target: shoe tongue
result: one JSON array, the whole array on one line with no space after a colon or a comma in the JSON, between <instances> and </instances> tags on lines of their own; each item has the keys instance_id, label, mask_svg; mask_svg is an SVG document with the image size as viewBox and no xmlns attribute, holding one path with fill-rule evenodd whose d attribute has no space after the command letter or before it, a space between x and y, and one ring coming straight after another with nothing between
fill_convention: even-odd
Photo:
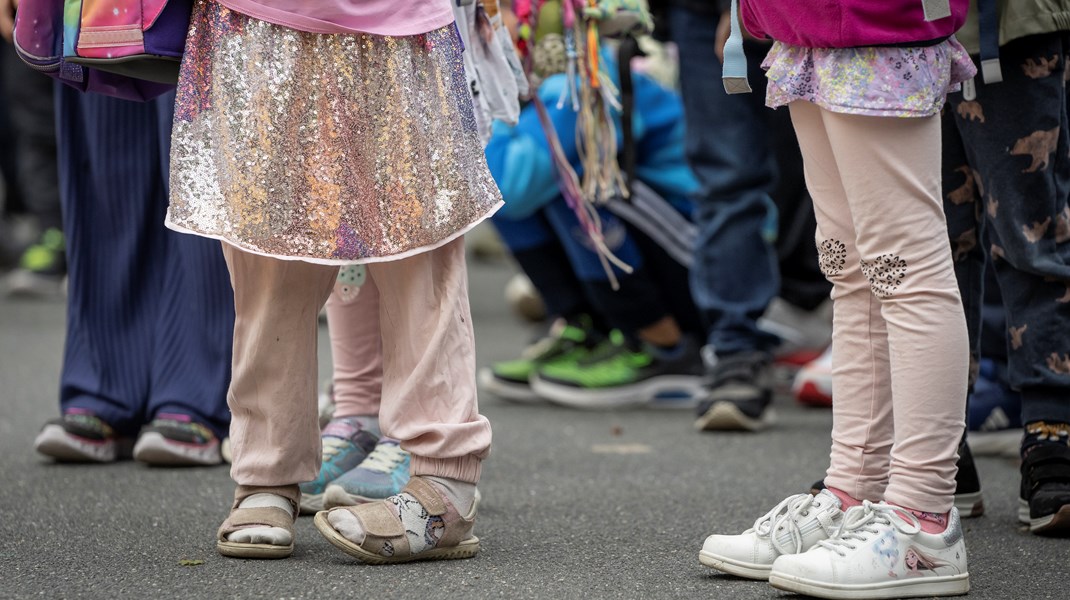
<instances>
[{"instance_id":1,"label":"shoe tongue","mask_svg":"<svg viewBox=\"0 0 1070 600\"><path fill-rule=\"evenodd\" d=\"M843 504L841 500L831 491L826 488L821 490L817 496L825 501L829 501L840 510L843 510Z\"/></svg>"},{"instance_id":2,"label":"shoe tongue","mask_svg":"<svg viewBox=\"0 0 1070 600\"><path fill-rule=\"evenodd\" d=\"M363 429L361 425L358 421L346 419L332 419L324 428L321 434L324 437L333 437L341 439L351 439Z\"/></svg>"}]
</instances>

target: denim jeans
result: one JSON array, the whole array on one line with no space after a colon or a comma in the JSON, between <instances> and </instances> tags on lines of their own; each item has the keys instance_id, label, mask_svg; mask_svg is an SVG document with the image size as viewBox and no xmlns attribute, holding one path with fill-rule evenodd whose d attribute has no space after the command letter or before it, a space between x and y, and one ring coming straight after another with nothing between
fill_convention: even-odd
<instances>
[{"instance_id":1,"label":"denim jeans","mask_svg":"<svg viewBox=\"0 0 1070 600\"><path fill-rule=\"evenodd\" d=\"M765 77L759 66L763 45L747 46L751 85L755 88L752 94L727 95L721 82L721 65L714 53L718 15L673 6L670 15L670 29L680 52L680 81L687 125L686 148L689 162L701 186L694 198L695 220L699 229L695 259L690 275L692 297L709 325L708 342L719 356L748 351L769 351L779 342L775 336L758 328L757 322L778 290L779 279L775 239L776 208L770 195L778 178L775 156L769 143L768 110L764 105Z\"/></svg>"},{"instance_id":2,"label":"denim jeans","mask_svg":"<svg viewBox=\"0 0 1070 600\"><path fill-rule=\"evenodd\" d=\"M1024 37L1001 47L1003 83L988 86L977 80L976 97L968 100L961 93L953 94L944 113L944 205L959 284L966 311L972 353L976 356L981 319L984 268L987 256L1001 289L1009 334L1008 373L1011 385L1022 392L1023 422L1042 421L1070 422L1070 344L1066 343L1070 322L1070 137L1068 133L1067 90L1064 75L1070 51L1070 35L1063 32Z\"/></svg>"}]
</instances>

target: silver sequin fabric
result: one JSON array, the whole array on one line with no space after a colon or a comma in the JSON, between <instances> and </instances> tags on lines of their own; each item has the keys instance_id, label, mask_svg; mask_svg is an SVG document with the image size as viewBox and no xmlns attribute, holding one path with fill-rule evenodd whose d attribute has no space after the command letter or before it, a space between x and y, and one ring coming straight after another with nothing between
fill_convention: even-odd
<instances>
[{"instance_id":1,"label":"silver sequin fabric","mask_svg":"<svg viewBox=\"0 0 1070 600\"><path fill-rule=\"evenodd\" d=\"M478 135L462 59L463 46L453 25L418 36L390 37L361 34L311 34L257 20L208 0L196 1L179 80L171 152L171 200L167 218L168 227L226 241L245 250L269 256L327 264L343 264L395 259L435 248L459 236L501 206L501 196L489 172Z\"/></svg>"}]
</instances>

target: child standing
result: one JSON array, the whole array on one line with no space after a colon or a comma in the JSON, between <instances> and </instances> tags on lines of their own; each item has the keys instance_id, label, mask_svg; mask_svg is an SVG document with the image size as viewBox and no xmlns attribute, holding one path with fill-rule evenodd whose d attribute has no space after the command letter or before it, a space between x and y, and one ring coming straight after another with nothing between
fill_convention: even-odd
<instances>
[{"instance_id":1,"label":"child standing","mask_svg":"<svg viewBox=\"0 0 1070 600\"><path fill-rule=\"evenodd\" d=\"M234 373L228 399L232 410L233 476L238 485L230 515L219 529L217 547L224 556L287 557L293 550L293 521L300 503L298 483L315 479L321 458L316 406L316 315L334 286L339 264L368 263L368 280L360 295L375 293L366 316L381 340L382 382L380 429L412 453L412 479L402 493L379 502L318 513L315 525L332 543L362 560L376 563L474 556L480 545L472 533L477 503L476 484L491 441L489 422L477 412L473 337L468 300L462 234L495 210L502 202L484 161L462 63L462 48L448 0L389 1L201 0L195 4L180 77L175 119L170 227L222 240L235 293Z\"/></svg>"},{"instance_id":2,"label":"child standing","mask_svg":"<svg viewBox=\"0 0 1070 600\"><path fill-rule=\"evenodd\" d=\"M966 330L941 207L939 111L949 91L976 71L962 47L950 35L963 23L967 2L923 2L910 0L882 3L879 10L859 0L841 0L802 15L787 1L745 2L744 19L752 34L777 40L766 59L769 106L789 106L803 154L807 183L814 200L821 268L833 285L833 441L825 492L788 497L740 536L709 536L699 557L703 563L723 571L769 581L777 588L828 598L954 595L968 592L969 579L961 526L953 502L958 444L963 431L968 362Z\"/></svg>"}]
</instances>

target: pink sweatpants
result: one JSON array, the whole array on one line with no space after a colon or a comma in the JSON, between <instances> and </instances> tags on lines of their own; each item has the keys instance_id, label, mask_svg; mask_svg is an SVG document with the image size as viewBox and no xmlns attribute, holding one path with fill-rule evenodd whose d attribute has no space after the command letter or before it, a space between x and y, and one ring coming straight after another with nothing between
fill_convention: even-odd
<instances>
[{"instance_id":1,"label":"pink sweatpants","mask_svg":"<svg viewBox=\"0 0 1070 600\"><path fill-rule=\"evenodd\" d=\"M412 455L411 472L415 475L434 475L475 483L479 478L482 460L490 452L491 432L488 420L478 413L475 378L474 339L469 305L463 240L458 239L437 249L404 259L368 265L369 277L349 313L337 327L357 326L352 346L342 361L351 361L349 372L354 377L368 376L365 392L381 387L380 426L384 435L398 439ZM232 382L227 399L231 409L232 477L238 484L256 486L286 485L315 479L320 465L321 451L316 402L317 346L317 314L332 291L339 268L296 261L280 260L247 253L225 243L223 247L234 287L236 312ZM369 414L344 400L339 409ZM369 362L365 368L355 363L363 357ZM372 395L363 396L371 407Z\"/></svg>"},{"instance_id":2,"label":"pink sweatpants","mask_svg":"<svg viewBox=\"0 0 1070 600\"><path fill-rule=\"evenodd\" d=\"M806 181L813 198L818 225L817 240L822 271L833 284L833 422L831 460L825 483L860 499L881 500L909 508L940 513L950 510L953 503L958 445L963 431L968 369L968 349L964 314L954 275L940 192L941 132L938 116L923 118L891 118L838 114L798 100L789 106L804 158Z\"/></svg>"}]
</instances>

